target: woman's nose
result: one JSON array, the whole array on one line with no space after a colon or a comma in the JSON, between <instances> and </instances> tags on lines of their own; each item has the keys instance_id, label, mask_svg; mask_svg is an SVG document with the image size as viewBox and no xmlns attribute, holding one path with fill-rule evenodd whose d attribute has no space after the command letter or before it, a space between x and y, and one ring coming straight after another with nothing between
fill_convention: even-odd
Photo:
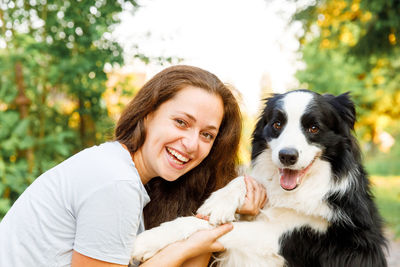
<instances>
[{"instance_id":1,"label":"woman's nose","mask_svg":"<svg viewBox=\"0 0 400 267\"><path fill-rule=\"evenodd\" d=\"M195 132L191 132L193 133L188 134L182 138L182 143L186 150L186 152L187 152L191 153L196 151L198 147L199 143L199 134Z\"/></svg>"}]
</instances>

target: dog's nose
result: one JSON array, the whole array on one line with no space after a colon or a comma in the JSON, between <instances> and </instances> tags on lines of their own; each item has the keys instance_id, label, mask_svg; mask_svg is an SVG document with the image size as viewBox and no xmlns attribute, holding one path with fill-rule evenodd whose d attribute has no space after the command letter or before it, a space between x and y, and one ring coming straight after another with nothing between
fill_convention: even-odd
<instances>
[{"instance_id":1,"label":"dog's nose","mask_svg":"<svg viewBox=\"0 0 400 267\"><path fill-rule=\"evenodd\" d=\"M285 148L279 151L279 159L283 165L288 166L293 165L297 162L298 158L298 152L296 149L290 148Z\"/></svg>"}]
</instances>

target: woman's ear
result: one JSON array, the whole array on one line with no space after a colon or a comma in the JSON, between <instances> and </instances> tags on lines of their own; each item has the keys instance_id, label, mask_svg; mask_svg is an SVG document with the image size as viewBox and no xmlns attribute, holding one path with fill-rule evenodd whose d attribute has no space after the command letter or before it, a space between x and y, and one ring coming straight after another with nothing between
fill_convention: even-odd
<instances>
[{"instance_id":1,"label":"woman's ear","mask_svg":"<svg viewBox=\"0 0 400 267\"><path fill-rule=\"evenodd\" d=\"M143 118L142 122L142 126L143 126L145 130L148 129L149 120L150 122L153 119L155 111L153 111L149 113Z\"/></svg>"}]
</instances>

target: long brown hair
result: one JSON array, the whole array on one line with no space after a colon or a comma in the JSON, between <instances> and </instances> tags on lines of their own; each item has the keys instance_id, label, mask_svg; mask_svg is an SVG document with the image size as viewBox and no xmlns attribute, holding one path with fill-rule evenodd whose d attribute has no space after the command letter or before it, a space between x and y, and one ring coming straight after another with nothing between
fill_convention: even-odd
<instances>
[{"instance_id":1,"label":"long brown hair","mask_svg":"<svg viewBox=\"0 0 400 267\"><path fill-rule=\"evenodd\" d=\"M151 200L144 210L146 228L151 228L165 221L171 220L179 216L192 215L200 205L212 192L228 183L232 179L237 176L237 157L241 131L241 116L238 104L230 89L213 74L197 67L181 65L177 65L165 69L156 75L144 85L131 102L127 105L118 122L115 131L115 140L126 145L132 155L145 143L146 131L144 124L144 120L147 115L153 112L163 103L174 97L178 91L188 86L199 87L213 94L219 95L222 99L224 107L224 115L216 138L209 154L199 165L175 181L171 182L166 181L159 177L153 178L145 185Z\"/></svg>"}]
</instances>

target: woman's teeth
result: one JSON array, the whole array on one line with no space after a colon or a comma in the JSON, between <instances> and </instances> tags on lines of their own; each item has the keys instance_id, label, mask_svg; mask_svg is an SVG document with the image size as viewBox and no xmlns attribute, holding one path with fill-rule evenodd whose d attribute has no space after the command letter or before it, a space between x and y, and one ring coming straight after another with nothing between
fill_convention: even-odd
<instances>
[{"instance_id":1,"label":"woman's teeth","mask_svg":"<svg viewBox=\"0 0 400 267\"><path fill-rule=\"evenodd\" d=\"M180 154L176 151L172 149L168 148L167 147L167 151L174 156L179 160L182 162L177 161L174 159L175 162L179 164L187 163L189 160L189 159Z\"/></svg>"}]
</instances>

